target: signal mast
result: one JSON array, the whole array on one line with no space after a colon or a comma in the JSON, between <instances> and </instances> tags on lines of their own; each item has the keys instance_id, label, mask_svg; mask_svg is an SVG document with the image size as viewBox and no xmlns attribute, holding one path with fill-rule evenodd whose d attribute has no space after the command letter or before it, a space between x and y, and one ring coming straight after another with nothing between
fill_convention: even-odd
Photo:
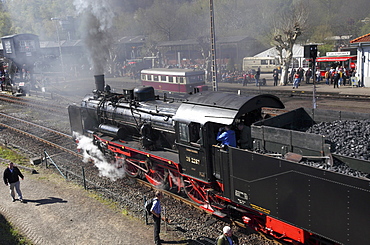
<instances>
[{"instance_id":1,"label":"signal mast","mask_svg":"<svg viewBox=\"0 0 370 245\"><path fill-rule=\"evenodd\" d=\"M210 14L211 26L210 30L211 38L211 69L212 85L213 91L218 91L217 74L216 54L216 42L215 37L214 18L214 13L213 0L210 0Z\"/></svg>"}]
</instances>

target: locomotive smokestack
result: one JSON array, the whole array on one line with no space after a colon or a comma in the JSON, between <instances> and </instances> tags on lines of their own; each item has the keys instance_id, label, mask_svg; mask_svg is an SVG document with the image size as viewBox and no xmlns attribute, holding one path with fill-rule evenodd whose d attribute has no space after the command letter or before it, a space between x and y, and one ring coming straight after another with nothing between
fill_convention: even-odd
<instances>
[{"instance_id":1,"label":"locomotive smokestack","mask_svg":"<svg viewBox=\"0 0 370 245\"><path fill-rule=\"evenodd\" d=\"M105 82L104 75L94 75L95 80L96 90L100 91L104 91Z\"/></svg>"}]
</instances>

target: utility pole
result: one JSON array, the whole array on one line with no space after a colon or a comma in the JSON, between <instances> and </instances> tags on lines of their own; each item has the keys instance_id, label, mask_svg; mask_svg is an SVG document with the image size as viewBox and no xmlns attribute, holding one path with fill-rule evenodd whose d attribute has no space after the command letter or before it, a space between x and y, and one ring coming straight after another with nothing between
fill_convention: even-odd
<instances>
[{"instance_id":1,"label":"utility pole","mask_svg":"<svg viewBox=\"0 0 370 245\"><path fill-rule=\"evenodd\" d=\"M60 39L59 30L58 24L55 22L54 22L55 24L57 35L58 44L59 48L60 59L62 68L63 78L65 75L64 68L64 64L63 59L62 52ZM62 19L58 18L51 18L51 21L59 21Z\"/></svg>"},{"instance_id":2,"label":"utility pole","mask_svg":"<svg viewBox=\"0 0 370 245\"><path fill-rule=\"evenodd\" d=\"M210 31L211 35L211 69L212 85L213 91L218 91L217 74L216 54L216 42L215 37L214 18L214 13L213 0L210 0L210 13L211 27Z\"/></svg>"}]
</instances>

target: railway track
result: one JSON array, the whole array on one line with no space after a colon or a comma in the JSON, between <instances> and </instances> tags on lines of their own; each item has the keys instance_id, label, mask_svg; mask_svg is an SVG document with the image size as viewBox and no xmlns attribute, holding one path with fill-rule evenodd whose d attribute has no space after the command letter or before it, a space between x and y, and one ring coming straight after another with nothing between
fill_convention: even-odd
<instances>
[{"instance_id":1,"label":"railway track","mask_svg":"<svg viewBox=\"0 0 370 245\"><path fill-rule=\"evenodd\" d=\"M49 145L62 151L72 155L80 157L80 154L76 153L75 146L71 136L43 126L12 116L0 112L1 120L0 125L9 129L13 131L21 134L38 141Z\"/></svg>"},{"instance_id":2,"label":"railway track","mask_svg":"<svg viewBox=\"0 0 370 245\"><path fill-rule=\"evenodd\" d=\"M50 100L43 100L32 97L32 99L28 99L24 97L18 97L11 95L0 93L0 100L11 104L16 104L22 106L31 107L36 109L39 110L50 112L57 114L63 114L67 115L67 110L65 106L56 104L53 104L53 106L50 106Z\"/></svg>"}]
</instances>

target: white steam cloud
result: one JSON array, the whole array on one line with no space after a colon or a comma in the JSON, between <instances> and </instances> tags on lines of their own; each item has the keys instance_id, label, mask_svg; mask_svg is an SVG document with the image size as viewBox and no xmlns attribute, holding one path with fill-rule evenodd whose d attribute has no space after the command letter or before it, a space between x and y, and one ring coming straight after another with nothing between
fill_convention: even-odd
<instances>
[{"instance_id":1,"label":"white steam cloud","mask_svg":"<svg viewBox=\"0 0 370 245\"><path fill-rule=\"evenodd\" d=\"M82 37L89 53L90 62L92 66L93 70L96 75L104 74L104 68L109 56L109 50L111 46L112 42L112 38L110 38L109 31L113 23L114 13L109 5L107 0L74 0L74 5L76 9L77 13L82 15L83 19L81 30L82 32Z\"/></svg>"},{"instance_id":2,"label":"white steam cloud","mask_svg":"<svg viewBox=\"0 0 370 245\"><path fill-rule=\"evenodd\" d=\"M123 162L119 161L112 162L108 162L105 158L104 154L101 152L97 146L93 144L92 139L88 137L74 133L74 137L75 137L78 143L77 148L82 151L83 155L83 161L86 163L92 161L99 170L99 175L110 178L113 181L117 180L117 179L125 177L125 172L123 167Z\"/></svg>"}]
</instances>

